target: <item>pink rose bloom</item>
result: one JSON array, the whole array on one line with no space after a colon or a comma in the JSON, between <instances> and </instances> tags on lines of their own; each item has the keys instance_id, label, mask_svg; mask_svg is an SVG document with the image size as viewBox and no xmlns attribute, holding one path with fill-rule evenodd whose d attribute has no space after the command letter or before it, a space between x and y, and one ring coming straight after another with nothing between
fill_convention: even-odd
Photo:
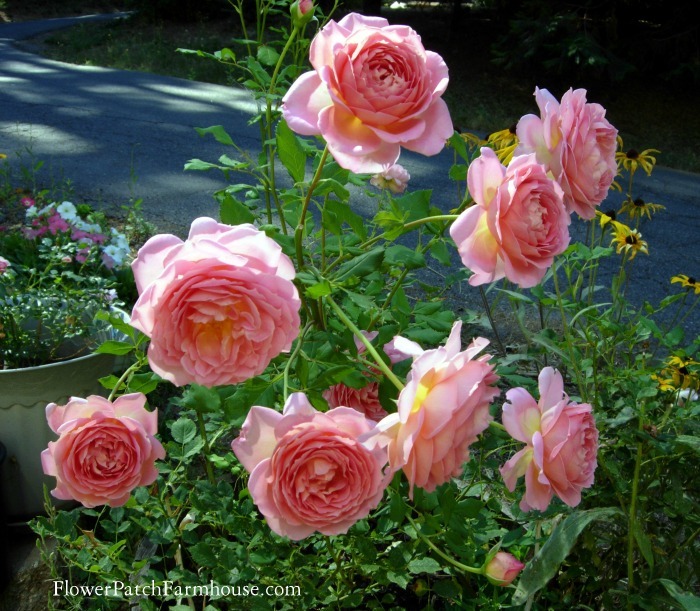
<instances>
[{"instance_id":1,"label":"pink rose bloom","mask_svg":"<svg viewBox=\"0 0 700 611\"><path fill-rule=\"evenodd\" d=\"M469 447L487 427L492 419L488 406L500 391L492 386L499 378L493 372L494 366L488 363L490 354L475 358L488 344L488 340L477 337L465 351L461 351L461 321L456 321L445 346L424 352L415 359L405 385L398 398L398 412L388 416L378 423L376 432L366 438L367 447L387 445L389 462L392 470L402 469L409 482L411 499L414 485L431 492L439 485L461 474L463 465L469 458Z\"/></svg>"},{"instance_id":2,"label":"pink rose bloom","mask_svg":"<svg viewBox=\"0 0 700 611\"><path fill-rule=\"evenodd\" d=\"M536 153L537 161L547 167L564 191L564 203L570 213L575 212L583 219L594 219L596 207L604 200L617 173L615 154L617 143L617 131L605 118L606 111L600 104L586 103L586 89L568 90L563 96L560 103L545 89L536 88L535 95L541 117L530 114L521 118L517 126L517 135L520 142L514 155Z\"/></svg>"},{"instance_id":3,"label":"pink rose bloom","mask_svg":"<svg viewBox=\"0 0 700 611\"><path fill-rule=\"evenodd\" d=\"M5 258L1 256L0 257L0 275L4 274L6 271L11 265L10 261L9 261Z\"/></svg>"},{"instance_id":4,"label":"pink rose bloom","mask_svg":"<svg viewBox=\"0 0 700 611\"><path fill-rule=\"evenodd\" d=\"M401 362L410 358L414 358L421 355L424 352L420 345L413 341L401 336L395 336L391 341L385 344L383 348L385 353L389 358L391 363L394 364Z\"/></svg>"},{"instance_id":5,"label":"pink rose bloom","mask_svg":"<svg viewBox=\"0 0 700 611\"><path fill-rule=\"evenodd\" d=\"M507 400L503 408L503 424L512 438L528 444L502 466L500 471L507 488L512 492L519 477L525 476L526 493L519 506L524 512L533 509L545 511L555 493L569 507L577 506L581 500L581 490L592 485L597 464L598 432L593 418L591 405L572 403L564 392L562 375L551 366L541 370L539 378L540 399L538 403L523 387L507 391Z\"/></svg>"},{"instance_id":6,"label":"pink rose bloom","mask_svg":"<svg viewBox=\"0 0 700 611\"><path fill-rule=\"evenodd\" d=\"M369 432L375 424L353 409L341 406L324 413L316 411L303 393L294 393L288 398L282 414L265 407L255 406L251 408L239 436L231 445L237 457L250 474L248 487L254 502L274 532L294 540L300 540L315 532L330 535L345 534L354 523L368 515L378 504L391 478L391 473L383 474L386 455L382 450L368 450L357 438Z\"/></svg>"},{"instance_id":7,"label":"pink rose bloom","mask_svg":"<svg viewBox=\"0 0 700 611\"><path fill-rule=\"evenodd\" d=\"M51 402L45 409L49 427L60 436L56 442L50 442L41 455L44 474L58 478L56 488L51 492L54 497L64 500L73 499L89 508L105 504L113 507L125 504L134 488L154 483L158 473L154 461L166 457L162 445L154 436L157 432L157 410L150 412L145 409L146 397L141 393L122 395L113 403L102 397L94 395L85 399L73 397L64 407Z\"/></svg>"},{"instance_id":8,"label":"pink rose bloom","mask_svg":"<svg viewBox=\"0 0 700 611\"><path fill-rule=\"evenodd\" d=\"M131 324L151 338L148 354L151 368L164 378L179 386L194 382L208 387L242 382L263 372L274 357L289 350L298 333L300 300L292 280L295 274L293 264L276 242L251 225L227 226L208 218L198 218L193 223L186 242L173 235L157 235L146 241L132 265L139 296L132 313Z\"/></svg>"},{"instance_id":9,"label":"pink rose bloom","mask_svg":"<svg viewBox=\"0 0 700 611\"><path fill-rule=\"evenodd\" d=\"M536 161L534 154L514 157L507 168L501 164L495 152L488 148L481 148L481 155L469 166L467 178L469 191L477 204L464 211L450 227L450 235L456 243L463 264L474 272L468 281L473 287L505 277L523 288L533 287L539 283L557 255L566 250L570 239L568 229L570 218L563 204L563 194L560 187L548 177L545 168Z\"/></svg>"},{"instance_id":10,"label":"pink rose bloom","mask_svg":"<svg viewBox=\"0 0 700 611\"><path fill-rule=\"evenodd\" d=\"M333 157L343 167L357 173L377 173L385 171L397 162L401 147L426 155L438 154L454 132L447 105L441 97L448 83L448 68L440 56L424 49L419 35L408 26L390 26L385 19L351 13L338 22L332 20L315 36L310 48L310 61L314 69L298 78L283 99L282 113L290 128L301 135L323 136Z\"/></svg>"},{"instance_id":11,"label":"pink rose bloom","mask_svg":"<svg viewBox=\"0 0 700 611\"><path fill-rule=\"evenodd\" d=\"M516 559L512 554L505 552L497 552L484 568L484 574L493 585L506 586L513 582L520 572L525 566L525 564Z\"/></svg>"},{"instance_id":12,"label":"pink rose bloom","mask_svg":"<svg viewBox=\"0 0 700 611\"><path fill-rule=\"evenodd\" d=\"M377 423L389 414L382 406L379 399L379 383L375 381L369 383L361 388L352 388L343 383L339 383L329 388L322 393L323 398L326 400L331 408L342 407L350 407L360 412L367 418Z\"/></svg>"},{"instance_id":13,"label":"pink rose bloom","mask_svg":"<svg viewBox=\"0 0 700 611\"><path fill-rule=\"evenodd\" d=\"M381 189L388 189L395 194L399 194L404 192L410 179L410 175L406 169L399 164L394 164L385 171L374 175L370 180L370 184Z\"/></svg>"}]
</instances>

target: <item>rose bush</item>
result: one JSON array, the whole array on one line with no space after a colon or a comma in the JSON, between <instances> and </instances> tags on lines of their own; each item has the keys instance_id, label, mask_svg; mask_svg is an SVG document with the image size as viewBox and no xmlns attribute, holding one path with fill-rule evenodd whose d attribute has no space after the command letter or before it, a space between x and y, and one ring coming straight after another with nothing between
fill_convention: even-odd
<instances>
[{"instance_id":1,"label":"rose bush","mask_svg":"<svg viewBox=\"0 0 700 611\"><path fill-rule=\"evenodd\" d=\"M289 349L299 330L299 299L297 290L292 282L295 274L293 265L276 242L251 225L227 226L208 218L193 221L188 239L184 242L174 235L161 235L151 238L140 250L132 266L140 296L133 310L131 324L152 339L148 354L152 369L164 378L180 386L193 382L207 386L241 382L264 371L272 358Z\"/></svg>"},{"instance_id":2,"label":"rose bush","mask_svg":"<svg viewBox=\"0 0 700 611\"><path fill-rule=\"evenodd\" d=\"M564 391L562 375L556 370L548 366L539 374L539 386L540 398L538 402L523 388L513 388L506 393L507 402L503 405L503 425L513 438L527 444L502 466L501 473L508 489L514 492L517 479L525 475L526 492L519 505L524 512L533 509L546 510L553 496L557 496L572 508L580 503L582 489L592 486L597 465L598 433L592 413L592 405L572 403Z\"/></svg>"},{"instance_id":3,"label":"rose bush","mask_svg":"<svg viewBox=\"0 0 700 611\"><path fill-rule=\"evenodd\" d=\"M386 171L398 160L401 147L427 155L433 155L442 150L453 129L448 109L441 97L449 83L447 66L438 54L425 50L417 33L409 27L389 25L386 19L350 13L338 22L330 20L311 42L310 61L314 69L296 80L283 99L282 113L290 128L301 135L322 135L332 155L341 166L354 172L378 173Z\"/></svg>"},{"instance_id":4,"label":"rose bush","mask_svg":"<svg viewBox=\"0 0 700 611\"><path fill-rule=\"evenodd\" d=\"M615 154L617 146L617 131L605 118L605 110L601 105L587 102L585 89L569 90L562 96L560 104L548 90L536 88L535 96L540 112L540 116L529 114L522 117L517 124L517 133L520 143L514 155L536 153L537 161L547 167L564 191L564 202L570 213L576 212L582 219L592 219L595 215L595 210L606 196L617 173Z\"/></svg>"},{"instance_id":5,"label":"rose bush","mask_svg":"<svg viewBox=\"0 0 700 611\"><path fill-rule=\"evenodd\" d=\"M473 134L452 134L454 203L427 189L398 194L395 159L403 143L425 152L441 145L446 128L437 99L447 75L437 57L423 51L411 30L355 15L323 28L312 45L313 72L303 75L278 106L306 48L303 32L325 17L307 1L290 4L291 21L285 41L245 40L244 60L228 48L211 57L240 69L245 85L253 81L261 130L261 154L253 157L217 126L203 130L234 152L211 164L194 159L191 167L255 176L255 184L233 183L216 196L229 227L199 218L187 241L159 235L144 247L134 268L141 293L134 324L150 333L153 367L178 383L205 382L175 389L145 368L147 338L133 329L111 349L135 357L127 373L105 380L114 395L147 385L168 397L163 439L169 456L153 486L138 490L124 509L84 513L88 527L70 511L40 523L74 576L133 585L200 587L191 603L222 609L231 603L203 593L202 584L244 589L255 583L268 592L254 604L300 608L448 608L557 607L564 600L582 608L619 608L626 590L628 609L652 600L667 608L692 599L699 519L691 510L697 500L697 398L678 386L696 390L698 341L681 348L685 303L696 294L691 276L680 276L685 293L664 300L678 305L669 331L624 297L634 252L626 249L609 287L603 280L616 254L609 241L614 223L571 221L573 230L589 238L568 248L569 206L587 215L607 183L609 130L600 109L578 92L566 93L560 106L541 91L544 119L524 118L523 145L542 148L514 155L517 127L496 132L484 140ZM479 289L485 311L472 310L468 270L453 264L455 242ZM489 342L478 336L464 351L461 344L481 326L493 337L497 358L483 352ZM384 175L384 192L378 197L369 176L357 176L340 166ZM138 603L149 609L175 603L175 595L165 592ZM592 483L600 449L606 483L581 498ZM301 584L290 600L277 596L279 583ZM671 348L674 360L658 369L654 354ZM261 1L258 26L280 3ZM525 390L539 371L539 401ZM355 195L364 187L373 205L360 208ZM126 595L104 603L116 609L132 602ZM503 411L493 402L501 388L507 394ZM524 497L512 493L524 475ZM259 36L274 28L247 28ZM302 140L294 132L322 137Z\"/></svg>"},{"instance_id":6,"label":"rose bush","mask_svg":"<svg viewBox=\"0 0 700 611\"><path fill-rule=\"evenodd\" d=\"M454 325L444 347L425 351L416 357L406 380L406 385L398 396L397 413L391 414L378 423L377 428L370 436L370 444L387 445L389 463L393 471L402 469L409 483L411 496L415 486L431 491L462 472L463 464L469 459L469 447L487 427L492 419L488 405L500 392L494 385L498 379L488 354L475 358L488 344L488 339L478 338L464 351L460 351L462 323L458 321Z\"/></svg>"},{"instance_id":7,"label":"rose bush","mask_svg":"<svg viewBox=\"0 0 700 611\"><path fill-rule=\"evenodd\" d=\"M273 531L294 540L302 539L317 531L330 536L344 533L358 520L365 517L378 504L392 476L383 474L382 469L386 462L386 454L379 450L370 451L357 440L373 428L374 423L352 408L338 407L324 413L316 411L303 393L293 393L287 401L282 414L266 407L253 406L250 411L239 436L230 446L250 475L248 486L253 500Z\"/></svg>"},{"instance_id":8,"label":"rose bush","mask_svg":"<svg viewBox=\"0 0 700 611\"><path fill-rule=\"evenodd\" d=\"M154 461L165 458L165 452L160 442L154 437L157 433L157 410L149 411L145 409L146 397L140 393L131 393L117 398L113 403L102 397L94 395L86 398L73 398L65 405L49 404L45 410L49 426L60 438L50 443L41 456L43 469L46 474L57 478L56 488L50 492L55 498L66 500L76 500L88 508L105 504L114 507L124 505L135 487L152 484L159 474Z\"/></svg>"},{"instance_id":9,"label":"rose bush","mask_svg":"<svg viewBox=\"0 0 700 611\"><path fill-rule=\"evenodd\" d=\"M536 162L533 154L513 158L507 168L501 164L493 150L483 147L480 156L468 167L468 189L476 203L461 214L450 227L450 235L456 243L463 264L474 272L468 281L474 286L495 281L504 277L523 288L529 288L539 283L557 255L562 253L569 244L568 226L570 219L563 205L561 188L547 176L545 168Z\"/></svg>"}]
</instances>

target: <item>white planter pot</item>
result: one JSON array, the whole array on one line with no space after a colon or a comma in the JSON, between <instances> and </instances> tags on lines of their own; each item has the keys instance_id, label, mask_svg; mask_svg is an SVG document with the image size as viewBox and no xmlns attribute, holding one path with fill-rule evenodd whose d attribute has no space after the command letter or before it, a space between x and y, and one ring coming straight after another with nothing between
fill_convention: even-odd
<instances>
[{"instance_id":1,"label":"white planter pot","mask_svg":"<svg viewBox=\"0 0 700 611\"><path fill-rule=\"evenodd\" d=\"M6 447L7 455L0 469L0 502L4 502L4 513L10 521L26 519L43 513L44 499L43 484L52 490L55 486L55 478L45 476L42 469L40 454L57 436L48 426L45 415L46 405L52 402L62 404L71 396L85 397L92 394L106 394L97 379L109 375L115 368L115 359L114 355L90 354L85 356L62 362L22 369L0 370L0 440Z\"/></svg>"}]
</instances>

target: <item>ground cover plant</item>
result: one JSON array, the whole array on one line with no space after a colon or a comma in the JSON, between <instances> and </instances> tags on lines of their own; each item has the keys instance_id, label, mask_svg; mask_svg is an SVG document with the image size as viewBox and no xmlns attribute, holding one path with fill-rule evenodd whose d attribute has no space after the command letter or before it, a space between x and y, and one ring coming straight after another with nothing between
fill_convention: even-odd
<instances>
[{"instance_id":1,"label":"ground cover plant","mask_svg":"<svg viewBox=\"0 0 700 611\"><path fill-rule=\"evenodd\" d=\"M71 608L327 608L619 608L695 608L698 603L698 442L699 338L685 336L684 325L700 298L693 270L679 269L660 303L633 303L626 297L629 273L639 258L654 255L641 230L664 210L635 196L635 175L653 172L659 153L651 146L626 149L604 108L575 85L559 96L537 88L532 111L487 137L457 132L443 95L448 89L447 64L407 27L352 12L336 20L309 1L259 1L259 20L278 15L279 30L248 21L239 2L245 52L190 49L187 53L226 65L259 102L260 150L250 159L220 125L198 130L223 145L219 160L189 159L188 171L221 171L232 183L219 193L220 219L194 218L187 240L160 234L147 241L132 264L139 296L128 323L115 317L111 323L129 338L100 348L131 359L132 366L103 380L110 397L77 397L46 409L56 439L42 454L46 472L57 478L53 496L82 504L72 511L49 511L32 523L41 540L57 542L46 554L59 594L50 604ZM457 195L411 189L410 176L400 164L401 148L432 156L448 145L455 156L450 173ZM458 284L483 296L484 310L454 313L450 293ZM521 333L518 343L504 343L492 312L506 306ZM369 219L351 209L358 190L371 194L376 206ZM626 196L615 212L600 207L615 181Z\"/></svg>"}]
</instances>

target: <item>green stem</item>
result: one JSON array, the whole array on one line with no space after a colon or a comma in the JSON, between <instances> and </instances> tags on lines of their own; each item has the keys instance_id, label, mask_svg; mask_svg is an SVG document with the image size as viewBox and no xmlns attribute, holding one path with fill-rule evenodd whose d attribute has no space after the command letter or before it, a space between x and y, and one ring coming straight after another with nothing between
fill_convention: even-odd
<instances>
[{"instance_id":1,"label":"green stem","mask_svg":"<svg viewBox=\"0 0 700 611\"><path fill-rule=\"evenodd\" d=\"M430 539L423 535L419 528L417 523L408 515L406 515L408 520L414 528L417 536L433 551L439 556L453 566L464 572L475 574L483 575L483 567L476 568L464 564L456 560L437 547Z\"/></svg>"},{"instance_id":2,"label":"green stem","mask_svg":"<svg viewBox=\"0 0 700 611\"><path fill-rule=\"evenodd\" d=\"M578 362L573 349L571 335L568 322L564 308L562 294L559 286L558 275L558 270L555 262L552 268L553 272L552 276L555 288L557 298L557 302L561 318L565 341L569 355L570 365L574 371L576 378L577 386L582 397L586 401L587 394L586 389L583 384L582 376L578 366Z\"/></svg>"},{"instance_id":3,"label":"green stem","mask_svg":"<svg viewBox=\"0 0 700 611\"><path fill-rule=\"evenodd\" d=\"M112 401L120 387L124 384L128 377L132 375L136 371L140 368L141 365L139 361L131 365L121 376L111 391L108 397L108 401Z\"/></svg>"},{"instance_id":4,"label":"green stem","mask_svg":"<svg viewBox=\"0 0 700 611\"><path fill-rule=\"evenodd\" d=\"M628 532L627 567L628 581L628 609L632 610L631 597L632 591L634 587L634 558L635 538L634 534L636 531L637 506L643 449L642 443L640 440L636 446L636 454L629 510ZM644 405L642 402L638 425L638 432L642 433L644 425Z\"/></svg>"},{"instance_id":5,"label":"green stem","mask_svg":"<svg viewBox=\"0 0 700 611\"><path fill-rule=\"evenodd\" d=\"M305 219L313 193L320 180L321 174L329 153L327 145L323 151L321 158L304 200L300 217L295 233L295 244L298 269L301 270L304 266L303 250L302 245Z\"/></svg>"},{"instance_id":6,"label":"green stem","mask_svg":"<svg viewBox=\"0 0 700 611\"><path fill-rule=\"evenodd\" d=\"M396 387L399 391L403 390L404 385L386 364L372 344L352 321L348 317L330 296L326 296L326 300L338 317L353 333L364 345L368 352L375 361L377 365L384 374Z\"/></svg>"},{"instance_id":7,"label":"green stem","mask_svg":"<svg viewBox=\"0 0 700 611\"><path fill-rule=\"evenodd\" d=\"M305 335L312 326L313 322L308 322L302 330L297 340L297 342L285 365L283 376L283 393L285 404L289 394L289 375L292 363L295 361L301 349Z\"/></svg>"},{"instance_id":8,"label":"green stem","mask_svg":"<svg viewBox=\"0 0 700 611\"><path fill-rule=\"evenodd\" d=\"M498 331L497 327L493 318L490 306L486 295L483 286L479 286L479 289L483 304L491 327L494 333L497 344L502 355L505 356L506 352Z\"/></svg>"},{"instance_id":9,"label":"green stem","mask_svg":"<svg viewBox=\"0 0 700 611\"><path fill-rule=\"evenodd\" d=\"M215 486L216 482L211 464L208 459L210 453L210 446L206 432L204 419L201 412L197 411L197 416L200 434L203 441L203 452L205 468L210 485Z\"/></svg>"}]
</instances>

